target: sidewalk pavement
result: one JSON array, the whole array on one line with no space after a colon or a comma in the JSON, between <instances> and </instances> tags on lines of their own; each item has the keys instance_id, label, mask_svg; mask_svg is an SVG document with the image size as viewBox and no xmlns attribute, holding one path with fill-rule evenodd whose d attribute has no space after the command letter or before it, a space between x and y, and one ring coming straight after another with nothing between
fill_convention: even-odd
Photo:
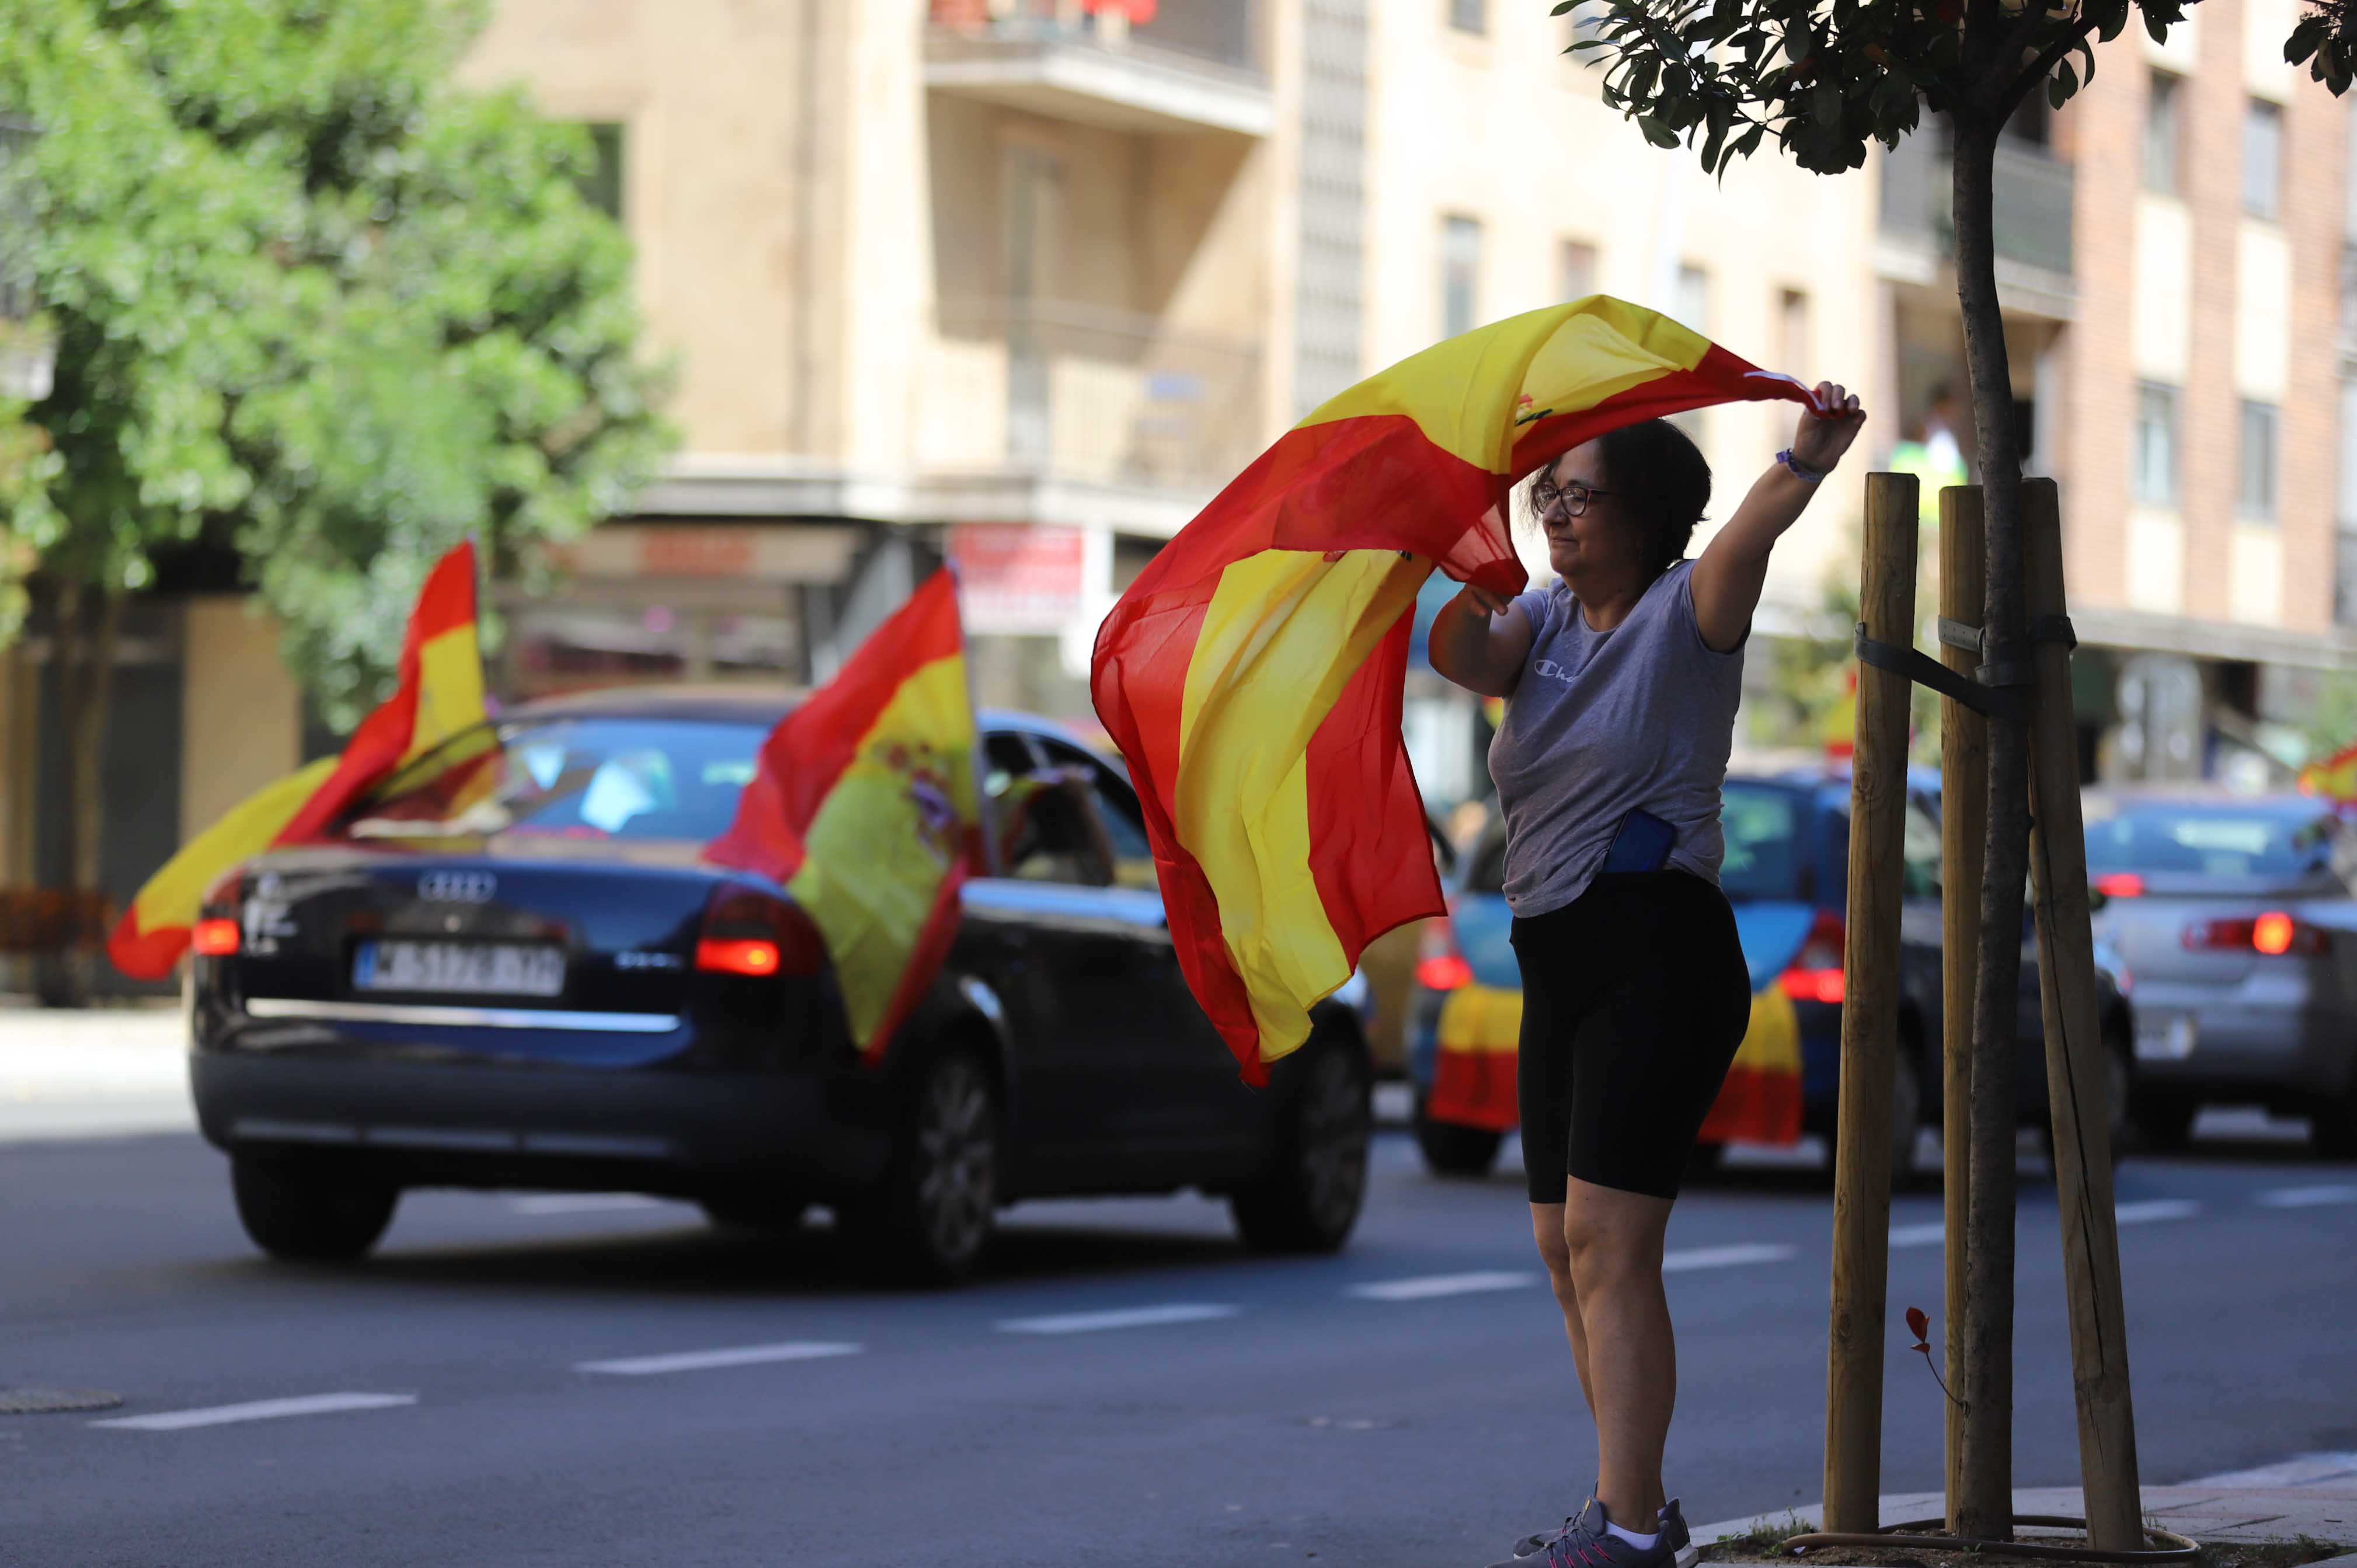
<instances>
[{"instance_id":1,"label":"sidewalk pavement","mask_svg":"<svg viewBox=\"0 0 2357 1568\"><path fill-rule=\"evenodd\" d=\"M178 1005L88 1010L0 1009L0 1142L193 1131L195 1119L188 1081L186 1023Z\"/></svg>"},{"instance_id":2,"label":"sidewalk pavement","mask_svg":"<svg viewBox=\"0 0 2357 1568\"><path fill-rule=\"evenodd\" d=\"M2304 1536L2357 1549L2357 1453L2307 1454L2261 1468L2222 1474L2173 1486L2145 1486L2142 1490L2143 1509L2151 1524L2202 1541L2248 1543L2292 1541ZM1701 1527L1693 1532L1696 1543L1706 1544L1760 1528L1787 1529L1795 1514L1810 1529L1822 1523L1822 1508L1814 1506ZM2083 1492L2076 1487L2017 1489L2013 1494L2015 1513L2083 1517ZM1941 1517L1945 1506L1943 1495L1935 1493L1886 1495L1879 1498L1879 1516L1885 1524ZM2357 1568L2357 1552L2329 1561L2339 1568Z\"/></svg>"}]
</instances>

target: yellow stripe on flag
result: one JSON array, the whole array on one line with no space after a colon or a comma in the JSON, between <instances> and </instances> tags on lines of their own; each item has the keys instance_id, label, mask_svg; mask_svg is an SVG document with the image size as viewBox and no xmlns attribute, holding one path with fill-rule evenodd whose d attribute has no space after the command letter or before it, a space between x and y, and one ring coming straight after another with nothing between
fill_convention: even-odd
<instances>
[{"instance_id":1,"label":"yellow stripe on flag","mask_svg":"<svg viewBox=\"0 0 2357 1568\"><path fill-rule=\"evenodd\" d=\"M1376 643L1412 604L1431 564L1388 551L1361 549L1330 560L1321 552L1265 551L1226 566L1203 618L1187 675L1179 727L1176 824L1217 898L1225 947L1250 995L1264 1062L1297 1049L1308 1035L1308 1008L1348 980L1351 965L1330 923L1311 869L1307 753L1311 738Z\"/></svg>"},{"instance_id":2,"label":"yellow stripe on flag","mask_svg":"<svg viewBox=\"0 0 2357 1568\"><path fill-rule=\"evenodd\" d=\"M194 927L206 887L226 868L263 852L333 772L340 759L333 755L317 760L250 795L187 843L142 887L133 907L141 936L159 929Z\"/></svg>"},{"instance_id":3,"label":"yellow stripe on flag","mask_svg":"<svg viewBox=\"0 0 2357 1568\"><path fill-rule=\"evenodd\" d=\"M1442 1008L1436 1032L1439 1049L1494 1054L1517 1052L1523 1004L1522 990L1474 984L1466 984L1450 993Z\"/></svg>"},{"instance_id":4,"label":"yellow stripe on flag","mask_svg":"<svg viewBox=\"0 0 2357 1568\"><path fill-rule=\"evenodd\" d=\"M1339 394L1302 421L1302 427L1372 415L1404 415L1413 420L1428 441L1469 464L1499 474L1510 473L1518 413L1578 413L1663 375L1695 369L1711 348L1708 340L1674 321L1618 300L1599 297L1521 315L1436 345Z\"/></svg>"},{"instance_id":5,"label":"yellow stripe on flag","mask_svg":"<svg viewBox=\"0 0 2357 1568\"><path fill-rule=\"evenodd\" d=\"M486 714L482 665L475 624L468 622L426 639L419 648L419 684L412 735L404 761L422 755L468 728L483 723Z\"/></svg>"},{"instance_id":6,"label":"yellow stripe on flag","mask_svg":"<svg viewBox=\"0 0 2357 1568\"><path fill-rule=\"evenodd\" d=\"M804 838L807 856L787 886L792 897L817 925L837 972L854 1038L864 1052L885 1019L946 877L964 847L963 825L975 820L973 772L974 730L963 657L952 655L923 665L899 685L822 802ZM926 748L957 820L945 829L927 822L907 759L918 746Z\"/></svg>"},{"instance_id":7,"label":"yellow stripe on flag","mask_svg":"<svg viewBox=\"0 0 2357 1568\"><path fill-rule=\"evenodd\" d=\"M1796 1007L1780 985L1772 984L1754 993L1747 1032L1729 1069L1748 1069L1756 1072L1788 1074L1797 1079L1802 1070L1802 1051Z\"/></svg>"}]
</instances>

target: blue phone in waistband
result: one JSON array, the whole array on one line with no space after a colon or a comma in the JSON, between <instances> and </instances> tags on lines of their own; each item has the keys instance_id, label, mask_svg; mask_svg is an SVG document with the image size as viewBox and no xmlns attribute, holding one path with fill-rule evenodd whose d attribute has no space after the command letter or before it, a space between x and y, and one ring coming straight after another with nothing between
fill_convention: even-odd
<instances>
[{"instance_id":1,"label":"blue phone in waistband","mask_svg":"<svg viewBox=\"0 0 2357 1568\"><path fill-rule=\"evenodd\" d=\"M1677 837L1673 824L1640 808L1625 815L1609 850L1600 872L1607 874L1658 872L1665 868Z\"/></svg>"}]
</instances>

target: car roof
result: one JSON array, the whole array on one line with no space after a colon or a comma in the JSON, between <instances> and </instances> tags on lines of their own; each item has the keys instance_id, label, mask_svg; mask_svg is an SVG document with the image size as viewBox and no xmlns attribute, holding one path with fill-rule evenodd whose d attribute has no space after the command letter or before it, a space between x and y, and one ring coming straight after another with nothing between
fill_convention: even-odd
<instances>
[{"instance_id":1,"label":"car roof","mask_svg":"<svg viewBox=\"0 0 2357 1568\"><path fill-rule=\"evenodd\" d=\"M534 699L504 709L497 716L505 719L577 717L662 718L774 725L810 696L807 689L780 683L618 685ZM976 719L985 731L1012 731L1050 737L1089 749L1068 725L1046 716L1016 710L982 709Z\"/></svg>"},{"instance_id":2,"label":"car roof","mask_svg":"<svg viewBox=\"0 0 2357 1568\"><path fill-rule=\"evenodd\" d=\"M2150 784L2108 785L2085 790L2084 799L2091 804L2100 804L2116 811L2149 808L2257 812L2294 816L2327 815L2335 811L2332 802L2320 797L2289 793L2251 794L2233 791L2218 785L2179 784L2166 786Z\"/></svg>"}]
</instances>

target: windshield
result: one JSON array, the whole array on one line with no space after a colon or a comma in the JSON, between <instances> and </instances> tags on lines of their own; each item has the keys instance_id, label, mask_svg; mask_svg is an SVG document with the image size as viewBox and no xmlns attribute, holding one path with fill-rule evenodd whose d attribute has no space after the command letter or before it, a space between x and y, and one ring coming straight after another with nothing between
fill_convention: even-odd
<instances>
[{"instance_id":1,"label":"windshield","mask_svg":"<svg viewBox=\"0 0 2357 1568\"><path fill-rule=\"evenodd\" d=\"M1726 850L1721 868L1721 886L1730 901L1799 899L1804 857L1801 842L1802 801L1793 791L1775 787L1729 782L1723 789L1722 823ZM1505 843L1502 829L1493 827L1477 852L1465 886L1469 892L1497 894L1503 890Z\"/></svg>"},{"instance_id":2,"label":"windshield","mask_svg":"<svg viewBox=\"0 0 2357 1568\"><path fill-rule=\"evenodd\" d=\"M768 730L760 725L697 719L580 717L510 723L468 732L402 770L377 788L339 831L349 839L532 835L595 839L707 841L726 831Z\"/></svg>"},{"instance_id":3,"label":"windshield","mask_svg":"<svg viewBox=\"0 0 2357 1568\"><path fill-rule=\"evenodd\" d=\"M2138 806L2104 815L2092 806L2085 833L2087 859L2090 870L2191 874L2222 878L2303 876L2331 868L2336 844L2333 820L2312 812L2268 811L2242 807Z\"/></svg>"}]
</instances>

